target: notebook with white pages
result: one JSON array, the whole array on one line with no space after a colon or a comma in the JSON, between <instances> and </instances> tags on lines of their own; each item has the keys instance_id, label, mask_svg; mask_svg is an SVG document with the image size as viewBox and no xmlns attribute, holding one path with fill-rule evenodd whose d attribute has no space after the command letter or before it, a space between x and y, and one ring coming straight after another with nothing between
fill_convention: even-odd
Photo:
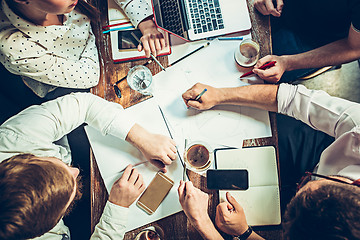
<instances>
[{"instance_id":1,"label":"notebook with white pages","mask_svg":"<svg viewBox=\"0 0 360 240\"><path fill-rule=\"evenodd\" d=\"M247 169L249 174L249 188L246 190L239 190L229 191L232 196L239 202L244 209L247 223L252 226L277 225L281 224L280 198L278 172L275 148L271 146L264 147L258 147L238 149L219 149L215 151L216 167L218 169ZM221 202L226 200L226 191L220 189L219 193Z\"/></svg>"}]
</instances>

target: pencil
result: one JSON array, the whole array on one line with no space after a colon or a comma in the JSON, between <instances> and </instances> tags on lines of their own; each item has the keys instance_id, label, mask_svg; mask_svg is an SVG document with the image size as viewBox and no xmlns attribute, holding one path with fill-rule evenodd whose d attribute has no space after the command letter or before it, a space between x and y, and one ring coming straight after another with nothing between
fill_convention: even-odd
<instances>
[{"instance_id":1,"label":"pencil","mask_svg":"<svg viewBox=\"0 0 360 240\"><path fill-rule=\"evenodd\" d=\"M156 63L159 65L162 70L166 71L164 67L162 65L151 52L150 55L150 56L155 62ZM142 44L140 40L134 33L135 32L131 32L131 34L134 38L139 44Z\"/></svg>"},{"instance_id":2,"label":"pencil","mask_svg":"<svg viewBox=\"0 0 360 240\"><path fill-rule=\"evenodd\" d=\"M272 61L270 62L265 64L258 69L264 69L272 67L276 64L276 61ZM251 71L250 71L240 76L240 78L248 76L252 74L253 74L253 70Z\"/></svg>"},{"instance_id":3,"label":"pencil","mask_svg":"<svg viewBox=\"0 0 360 240\"><path fill-rule=\"evenodd\" d=\"M209 42L207 42L207 43L203 45L189 53L178 59L172 63L168 65L168 67L172 66L184 59L198 51L207 46L211 43Z\"/></svg>"},{"instance_id":4,"label":"pencil","mask_svg":"<svg viewBox=\"0 0 360 240\"><path fill-rule=\"evenodd\" d=\"M147 163L148 161L147 160L142 162L137 163L132 166L134 168L137 166ZM120 173L124 172L126 168L126 167L120 171L118 172Z\"/></svg>"},{"instance_id":5,"label":"pencil","mask_svg":"<svg viewBox=\"0 0 360 240\"><path fill-rule=\"evenodd\" d=\"M201 97L207 90L206 88L198 95L197 96L197 97L193 100L198 101Z\"/></svg>"},{"instance_id":6,"label":"pencil","mask_svg":"<svg viewBox=\"0 0 360 240\"><path fill-rule=\"evenodd\" d=\"M243 37L220 37L217 39L221 41L222 40L243 40Z\"/></svg>"}]
</instances>

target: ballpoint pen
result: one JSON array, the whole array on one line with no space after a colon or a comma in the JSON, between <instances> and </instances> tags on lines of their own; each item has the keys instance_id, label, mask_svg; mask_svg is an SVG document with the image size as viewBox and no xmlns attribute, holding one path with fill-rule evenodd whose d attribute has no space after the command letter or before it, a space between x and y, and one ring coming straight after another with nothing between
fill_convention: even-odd
<instances>
[{"instance_id":1,"label":"ballpoint pen","mask_svg":"<svg viewBox=\"0 0 360 240\"><path fill-rule=\"evenodd\" d=\"M258 69L264 69L269 68L275 65L276 63L276 61L272 61L270 62L266 64L265 64ZM248 76L254 73L253 71L254 70L250 71L240 76L240 78Z\"/></svg>"},{"instance_id":2,"label":"ballpoint pen","mask_svg":"<svg viewBox=\"0 0 360 240\"><path fill-rule=\"evenodd\" d=\"M167 71L166 70L156 58L152 53L150 53L150 57L158 64L163 71ZM134 33L135 32L131 32L131 34L134 38L139 44L142 44L140 40Z\"/></svg>"},{"instance_id":3,"label":"ballpoint pen","mask_svg":"<svg viewBox=\"0 0 360 240\"><path fill-rule=\"evenodd\" d=\"M194 100L197 101L201 98L201 96L207 91L206 87L199 95L198 94Z\"/></svg>"}]
</instances>

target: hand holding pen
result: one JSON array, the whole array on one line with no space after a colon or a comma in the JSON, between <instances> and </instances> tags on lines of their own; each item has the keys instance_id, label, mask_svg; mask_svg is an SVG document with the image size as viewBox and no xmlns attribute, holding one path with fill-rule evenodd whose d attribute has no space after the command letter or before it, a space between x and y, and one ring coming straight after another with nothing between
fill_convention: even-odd
<instances>
[{"instance_id":1,"label":"hand holding pen","mask_svg":"<svg viewBox=\"0 0 360 240\"><path fill-rule=\"evenodd\" d=\"M253 73L257 74L262 79L271 83L275 83L279 81L281 78L283 74L287 69L288 64L286 60L286 56L267 55L259 60L255 66L254 65ZM261 70L261 66L271 62L275 62L274 66L269 67Z\"/></svg>"},{"instance_id":2,"label":"hand holding pen","mask_svg":"<svg viewBox=\"0 0 360 240\"><path fill-rule=\"evenodd\" d=\"M221 95L220 92L221 90L210 86L199 83L197 83L192 87L184 93L183 92L182 97L185 103L188 108L191 107L196 109L203 110L208 109L216 105Z\"/></svg>"}]
</instances>

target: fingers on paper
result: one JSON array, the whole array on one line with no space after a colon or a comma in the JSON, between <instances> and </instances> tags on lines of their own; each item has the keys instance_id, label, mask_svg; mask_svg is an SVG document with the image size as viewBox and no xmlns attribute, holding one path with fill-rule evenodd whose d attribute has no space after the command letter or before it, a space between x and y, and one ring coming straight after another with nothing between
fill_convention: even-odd
<instances>
[{"instance_id":1,"label":"fingers on paper","mask_svg":"<svg viewBox=\"0 0 360 240\"><path fill-rule=\"evenodd\" d=\"M270 68L268 69L263 70L261 69L255 69L252 71L256 74L261 78L269 82L274 83L278 82L280 80L281 76L279 76L279 73L276 68Z\"/></svg>"},{"instance_id":2,"label":"fingers on paper","mask_svg":"<svg viewBox=\"0 0 360 240\"><path fill-rule=\"evenodd\" d=\"M167 171L165 165L162 161L155 159L151 159L150 161L155 167L159 168L162 172L166 173Z\"/></svg>"},{"instance_id":3,"label":"fingers on paper","mask_svg":"<svg viewBox=\"0 0 360 240\"><path fill-rule=\"evenodd\" d=\"M190 99L187 103L188 107L191 107L197 109L201 109L202 105L199 101L191 100Z\"/></svg>"},{"instance_id":4,"label":"fingers on paper","mask_svg":"<svg viewBox=\"0 0 360 240\"><path fill-rule=\"evenodd\" d=\"M129 178L132 171L132 166L130 163L125 169L120 179L123 179L127 181Z\"/></svg>"},{"instance_id":5,"label":"fingers on paper","mask_svg":"<svg viewBox=\"0 0 360 240\"><path fill-rule=\"evenodd\" d=\"M133 168L130 175L129 180L128 178L129 183L134 184L136 184L134 183L138 180L139 174L136 168Z\"/></svg>"}]
</instances>

